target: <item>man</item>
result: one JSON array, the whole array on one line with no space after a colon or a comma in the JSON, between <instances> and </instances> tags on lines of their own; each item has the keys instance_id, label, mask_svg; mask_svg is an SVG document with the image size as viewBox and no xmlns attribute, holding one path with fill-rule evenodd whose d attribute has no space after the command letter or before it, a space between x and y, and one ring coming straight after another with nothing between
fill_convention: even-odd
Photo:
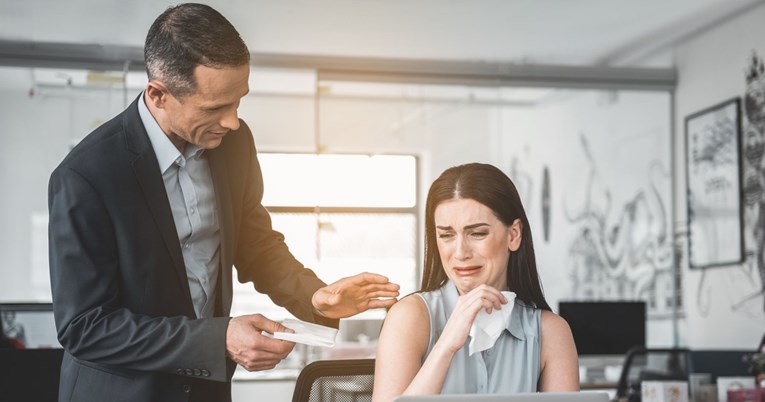
<instances>
[{"instance_id":1,"label":"man","mask_svg":"<svg viewBox=\"0 0 765 402\"><path fill-rule=\"evenodd\" d=\"M269 370L288 355L295 344L268 338L260 333L286 330L279 324L258 314L228 318L232 294L231 266L236 265L239 281L249 281L300 319L337 326L337 320L371 308L390 307L398 294L398 286L379 275L362 274L326 285L291 256L280 233L273 231L268 213L261 204L263 184L251 131L236 115L240 99L248 93L249 52L233 26L216 11L206 5L186 4L168 9L156 19L146 38L145 53L149 81L144 92L124 112L95 130L73 149L51 176L49 188L51 280L55 318L60 341L64 348L59 395L61 401L207 401L230 400L230 379L236 362L249 370Z\"/></svg>"}]
</instances>

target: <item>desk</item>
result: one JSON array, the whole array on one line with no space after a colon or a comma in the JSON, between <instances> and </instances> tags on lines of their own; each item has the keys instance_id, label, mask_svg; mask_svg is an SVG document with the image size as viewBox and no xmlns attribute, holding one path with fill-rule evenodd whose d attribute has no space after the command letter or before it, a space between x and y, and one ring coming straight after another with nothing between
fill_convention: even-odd
<instances>
[{"instance_id":1,"label":"desk","mask_svg":"<svg viewBox=\"0 0 765 402\"><path fill-rule=\"evenodd\" d=\"M594 382L584 382L580 383L580 389L585 390L601 390L616 389L619 383L615 382L599 381Z\"/></svg>"},{"instance_id":2,"label":"desk","mask_svg":"<svg viewBox=\"0 0 765 402\"><path fill-rule=\"evenodd\" d=\"M264 371L248 372L238 365L232 381L232 402L247 402L257 400L265 400L275 402L291 402L297 376L301 370L297 369L276 369Z\"/></svg>"}]
</instances>

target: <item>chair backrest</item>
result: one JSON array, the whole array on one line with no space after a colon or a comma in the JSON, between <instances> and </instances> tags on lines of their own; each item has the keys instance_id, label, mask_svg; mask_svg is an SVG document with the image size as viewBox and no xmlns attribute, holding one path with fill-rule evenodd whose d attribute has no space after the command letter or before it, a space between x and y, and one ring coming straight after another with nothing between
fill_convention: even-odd
<instances>
[{"instance_id":1,"label":"chair backrest","mask_svg":"<svg viewBox=\"0 0 765 402\"><path fill-rule=\"evenodd\" d=\"M354 402L371 401L374 378L375 359L356 359L352 360L320 360L309 364L302 370L297 379L292 402Z\"/></svg>"},{"instance_id":2,"label":"chair backrest","mask_svg":"<svg viewBox=\"0 0 765 402\"><path fill-rule=\"evenodd\" d=\"M690 351L685 348L652 349L641 347L637 347L629 350L625 358L617 389L617 399L625 398L630 402L640 402L641 384L643 380L687 380L690 369Z\"/></svg>"}]
</instances>

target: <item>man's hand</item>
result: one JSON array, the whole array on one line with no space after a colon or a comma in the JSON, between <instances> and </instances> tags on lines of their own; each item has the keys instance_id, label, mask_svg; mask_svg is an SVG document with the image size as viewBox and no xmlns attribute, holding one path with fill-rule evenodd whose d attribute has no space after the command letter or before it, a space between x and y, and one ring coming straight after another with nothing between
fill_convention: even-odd
<instances>
[{"instance_id":1,"label":"man's hand","mask_svg":"<svg viewBox=\"0 0 765 402\"><path fill-rule=\"evenodd\" d=\"M351 277L343 278L331 284L316 291L312 298L312 304L317 311L326 317L335 319L346 318L373 308L386 308L391 306L398 300L394 299L399 295L399 285L389 282L388 278L381 275L369 273L363 273Z\"/></svg>"},{"instance_id":2,"label":"man's hand","mask_svg":"<svg viewBox=\"0 0 765 402\"><path fill-rule=\"evenodd\" d=\"M261 330L272 334L276 332L294 332L276 322L270 320L259 314L234 317L229 322L226 335L226 349L229 357L249 371L256 371L272 369L291 352L295 344L291 342L269 338L261 334Z\"/></svg>"}]
</instances>

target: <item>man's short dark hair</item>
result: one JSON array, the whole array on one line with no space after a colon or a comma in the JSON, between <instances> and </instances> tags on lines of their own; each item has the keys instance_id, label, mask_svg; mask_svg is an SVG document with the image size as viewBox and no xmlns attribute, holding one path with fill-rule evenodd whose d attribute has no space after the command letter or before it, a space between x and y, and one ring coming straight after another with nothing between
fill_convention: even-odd
<instances>
[{"instance_id":1,"label":"man's short dark hair","mask_svg":"<svg viewBox=\"0 0 765 402\"><path fill-rule=\"evenodd\" d=\"M199 65L215 68L236 67L249 63L249 51L235 28L223 15L207 5L192 3L187 3L168 8L155 20L148 32L144 49L144 54L149 80L161 80L175 97L183 97L196 91L196 83L193 76L195 68Z\"/></svg>"}]
</instances>

